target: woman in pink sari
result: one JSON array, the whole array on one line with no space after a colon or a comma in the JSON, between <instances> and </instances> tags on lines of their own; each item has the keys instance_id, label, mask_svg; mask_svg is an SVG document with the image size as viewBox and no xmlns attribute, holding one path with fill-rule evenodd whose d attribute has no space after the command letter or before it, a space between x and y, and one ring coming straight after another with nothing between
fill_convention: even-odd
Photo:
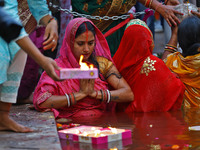
<instances>
[{"instance_id":1,"label":"woman in pink sari","mask_svg":"<svg viewBox=\"0 0 200 150\"><path fill-rule=\"evenodd\" d=\"M130 87L124 79L119 73L114 64L111 57L109 48L106 40L103 35L94 25L90 20L83 18L76 18L71 21L67 26L65 36L60 51L60 55L58 59L56 59L57 64L62 68L79 68L79 61L80 55L83 55L84 57L83 61L89 63L87 64L92 64L99 69L99 78L95 79L84 79L80 80L76 79L71 79L65 80L61 82L56 82L51 79L45 72L42 75L34 93L34 97L33 100L35 108L40 111L45 111L50 109L54 111L55 117L62 118L71 118L93 116L98 116L102 114L106 107L106 104L110 102L124 102L133 100L133 94Z\"/></svg>"}]
</instances>

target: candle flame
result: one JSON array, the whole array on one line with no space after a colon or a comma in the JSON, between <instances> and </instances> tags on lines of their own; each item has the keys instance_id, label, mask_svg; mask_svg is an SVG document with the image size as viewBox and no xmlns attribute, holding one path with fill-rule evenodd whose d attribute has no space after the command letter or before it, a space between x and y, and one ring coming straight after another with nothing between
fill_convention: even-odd
<instances>
[{"instance_id":1,"label":"candle flame","mask_svg":"<svg viewBox=\"0 0 200 150\"><path fill-rule=\"evenodd\" d=\"M95 130L94 133L95 133L95 137L98 137L101 132L100 130Z\"/></svg>"},{"instance_id":2,"label":"candle flame","mask_svg":"<svg viewBox=\"0 0 200 150\"><path fill-rule=\"evenodd\" d=\"M111 131L112 133L117 134L117 129L116 128L108 127Z\"/></svg>"},{"instance_id":3,"label":"candle flame","mask_svg":"<svg viewBox=\"0 0 200 150\"><path fill-rule=\"evenodd\" d=\"M81 71L82 70L86 70L93 69L93 65L92 64L88 66L87 63L83 62L82 61L84 57L82 54L80 57L79 63Z\"/></svg>"},{"instance_id":4,"label":"candle flame","mask_svg":"<svg viewBox=\"0 0 200 150\"><path fill-rule=\"evenodd\" d=\"M114 148L110 148L110 150L118 150L115 146Z\"/></svg>"}]
</instances>

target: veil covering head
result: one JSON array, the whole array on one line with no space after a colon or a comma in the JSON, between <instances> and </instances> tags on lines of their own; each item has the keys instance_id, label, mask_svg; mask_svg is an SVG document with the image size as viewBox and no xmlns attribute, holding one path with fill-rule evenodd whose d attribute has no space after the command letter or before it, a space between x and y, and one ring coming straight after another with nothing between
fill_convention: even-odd
<instances>
[{"instance_id":1,"label":"veil covering head","mask_svg":"<svg viewBox=\"0 0 200 150\"><path fill-rule=\"evenodd\" d=\"M94 26L95 30L95 44L96 44L93 52L94 52L96 56L102 56L106 58L111 61L112 61L112 59L110 53L109 47L105 38L98 28L89 20L85 18L78 18L71 20L67 26L64 39L60 50L60 56L55 60L60 68L80 68L79 63L74 56L72 52L74 45L75 37L77 30L81 24L85 22L89 22ZM34 102L35 108L41 111L41 110L45 110L45 108L41 108L39 105L53 95L62 95L69 94L73 92L78 92L80 89L80 84L78 79L68 79L61 82L58 82L54 81L44 72L41 77L34 94ZM73 105L73 107L68 107L57 109L53 109L56 118L57 117L76 117L87 116L93 113L93 116L100 114L97 112L103 111L105 108L105 104L100 102L100 100L93 99L89 97L87 97L82 100L78 101L76 105ZM99 78L97 78L96 80L95 78L94 90L107 89L108 89L108 82L104 81Z\"/></svg>"},{"instance_id":2,"label":"veil covering head","mask_svg":"<svg viewBox=\"0 0 200 150\"><path fill-rule=\"evenodd\" d=\"M179 109L183 100L184 86L180 80L175 77L167 67L162 60L152 54L153 48L154 48L153 37L150 30L144 22L138 19L133 19L128 23L123 36L119 47L113 58L117 68L121 74L127 82L131 88L134 94L134 101L127 106L127 104L124 109L129 112L137 111L141 112L160 111L167 111L173 109Z\"/></svg>"},{"instance_id":3,"label":"veil covering head","mask_svg":"<svg viewBox=\"0 0 200 150\"><path fill-rule=\"evenodd\" d=\"M93 22L85 18L78 18L71 20L68 25L65 32L65 37L64 37L62 45L60 51L60 57L61 55L62 59L66 59L70 62L70 66L69 67L75 68L79 68L79 65L72 52L74 45L74 43L76 32L78 28L81 24L85 22L89 22L94 26L95 30L95 42L96 44L94 50L95 48L95 55L98 56L102 56L106 58L111 61L113 61L112 60L109 47L106 40L104 36L101 32L93 23Z\"/></svg>"}]
</instances>

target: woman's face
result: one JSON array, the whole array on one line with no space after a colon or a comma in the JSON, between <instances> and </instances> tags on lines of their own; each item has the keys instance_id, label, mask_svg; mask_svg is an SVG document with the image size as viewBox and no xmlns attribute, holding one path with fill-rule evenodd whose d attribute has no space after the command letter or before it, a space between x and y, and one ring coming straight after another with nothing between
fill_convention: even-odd
<instances>
[{"instance_id":1,"label":"woman's face","mask_svg":"<svg viewBox=\"0 0 200 150\"><path fill-rule=\"evenodd\" d=\"M95 43L95 39L94 34L90 31L86 31L88 32L85 32L76 37L74 42L74 46L73 53L77 61L79 61L80 57L80 55L83 55L84 56L83 61L89 60L88 59L92 53L94 49Z\"/></svg>"}]
</instances>

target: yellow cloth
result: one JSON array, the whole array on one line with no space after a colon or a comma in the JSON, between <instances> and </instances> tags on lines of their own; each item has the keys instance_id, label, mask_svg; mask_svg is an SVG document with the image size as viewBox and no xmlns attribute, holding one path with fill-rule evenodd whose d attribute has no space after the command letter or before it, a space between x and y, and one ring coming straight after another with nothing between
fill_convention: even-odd
<instances>
[{"instance_id":1,"label":"yellow cloth","mask_svg":"<svg viewBox=\"0 0 200 150\"><path fill-rule=\"evenodd\" d=\"M99 64L99 69L101 73L102 73L104 77L106 77L108 72L113 65L112 61L110 61L104 57L97 56L99 57L97 57L97 61Z\"/></svg>"},{"instance_id":2,"label":"yellow cloth","mask_svg":"<svg viewBox=\"0 0 200 150\"><path fill-rule=\"evenodd\" d=\"M180 52L176 52L176 53L171 54L166 58L165 62L168 67L169 67L171 71L177 74L182 82L184 83L186 88L184 96L184 106L187 107L200 107L200 54L198 54L191 56L183 57Z\"/></svg>"}]
</instances>

